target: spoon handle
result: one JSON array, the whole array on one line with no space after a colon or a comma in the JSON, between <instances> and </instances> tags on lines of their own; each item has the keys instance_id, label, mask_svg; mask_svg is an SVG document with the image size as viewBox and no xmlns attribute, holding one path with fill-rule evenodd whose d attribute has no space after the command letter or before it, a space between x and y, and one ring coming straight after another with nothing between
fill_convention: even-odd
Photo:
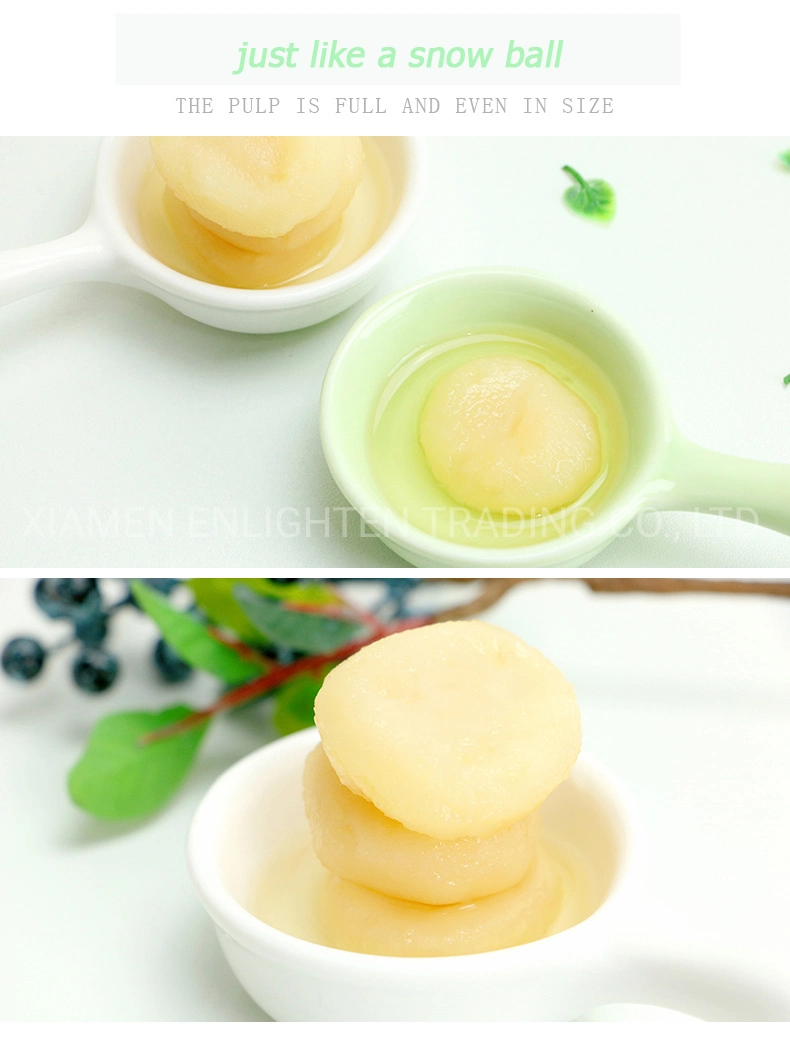
<instances>
[{"instance_id":1,"label":"spoon handle","mask_svg":"<svg viewBox=\"0 0 790 1046\"><path fill-rule=\"evenodd\" d=\"M728 517L760 525L790 536L790 464L762 462L721 453L701 447L678 435L672 442L661 489L650 498L649 507L662 510L696 511Z\"/></svg>"},{"instance_id":2,"label":"spoon handle","mask_svg":"<svg viewBox=\"0 0 790 1046\"><path fill-rule=\"evenodd\" d=\"M109 279L113 267L112 256L97 227L89 220L79 230L62 238L42 244L0 252L0 306L64 283Z\"/></svg>"},{"instance_id":3,"label":"spoon handle","mask_svg":"<svg viewBox=\"0 0 790 1046\"><path fill-rule=\"evenodd\" d=\"M608 1008L622 1000L662 1009L676 1012L678 1019L700 1019L708 1021L785 1022L790 1016L790 1000L785 969L772 966L759 956L668 935L648 928L641 937L626 935L603 950L594 966L583 977L580 966L575 969L573 958L569 959L565 982L581 1003L581 1018L577 1012L572 1020L659 1020L659 1014L594 1014L599 1007Z\"/></svg>"}]
</instances>

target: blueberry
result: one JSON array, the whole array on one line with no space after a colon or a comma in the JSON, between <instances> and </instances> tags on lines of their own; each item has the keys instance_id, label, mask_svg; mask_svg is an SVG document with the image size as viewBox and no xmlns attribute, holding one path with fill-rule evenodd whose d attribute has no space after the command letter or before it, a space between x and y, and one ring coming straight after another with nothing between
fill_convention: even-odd
<instances>
[{"instance_id":1,"label":"blueberry","mask_svg":"<svg viewBox=\"0 0 790 1046\"><path fill-rule=\"evenodd\" d=\"M192 674L192 667L180 658L176 651L160 637L154 649L153 661L163 680L168 683L176 683L184 681Z\"/></svg>"},{"instance_id":2,"label":"blueberry","mask_svg":"<svg viewBox=\"0 0 790 1046\"><path fill-rule=\"evenodd\" d=\"M107 690L114 682L118 674L119 666L117 658L105 650L95 647L84 647L77 655L72 665L72 674L75 684L82 690L88 693L97 694Z\"/></svg>"},{"instance_id":3,"label":"blueberry","mask_svg":"<svg viewBox=\"0 0 790 1046\"><path fill-rule=\"evenodd\" d=\"M96 578L42 578L35 584L34 597L39 608L49 617L54 619L89 614L97 610L101 605L101 595Z\"/></svg>"},{"instance_id":4,"label":"blueberry","mask_svg":"<svg viewBox=\"0 0 790 1046\"><path fill-rule=\"evenodd\" d=\"M74 618L75 637L87 646L100 646L106 638L108 630L108 615L102 612L86 616L79 616Z\"/></svg>"},{"instance_id":5,"label":"blueberry","mask_svg":"<svg viewBox=\"0 0 790 1046\"><path fill-rule=\"evenodd\" d=\"M10 640L3 649L2 658L2 667L4 672L13 679L20 681L29 681L38 675L42 669L46 658L46 651L36 639L28 637L17 637Z\"/></svg>"}]
</instances>

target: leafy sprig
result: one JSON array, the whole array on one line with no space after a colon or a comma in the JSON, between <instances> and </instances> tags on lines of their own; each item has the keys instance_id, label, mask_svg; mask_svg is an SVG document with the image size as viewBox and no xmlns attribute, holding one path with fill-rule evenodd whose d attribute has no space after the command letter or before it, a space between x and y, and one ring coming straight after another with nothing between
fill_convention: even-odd
<instances>
[{"instance_id":1,"label":"leafy sprig","mask_svg":"<svg viewBox=\"0 0 790 1046\"><path fill-rule=\"evenodd\" d=\"M138 606L154 620L165 640L183 660L195 668L211 673L229 685L240 684L260 674L260 665L242 656L237 649L212 635L207 627L190 614L179 611L153 589L141 581L132 581L129 588Z\"/></svg>"},{"instance_id":2,"label":"leafy sprig","mask_svg":"<svg viewBox=\"0 0 790 1046\"><path fill-rule=\"evenodd\" d=\"M181 611L165 596L140 580L129 584L134 603L156 623L165 642L192 668L212 674L227 688L208 708L196 709L180 703L157 712L135 711L109 715L96 724L83 754L69 775L69 793L79 807L99 818L136 819L154 814L175 794L191 768L212 720L221 714L267 697L274 701L273 724L284 735L312 725L314 701L325 675L337 664L379 638L434 621L471 615L496 601L513 582L509 579L488 581L483 596L451 612L428 615L404 615L404 595L409 587L398 582L375 614L349 604L332 584L281 584L262 579L193 579L186 583L196 598L196 607ZM395 616L385 616L388 607Z\"/></svg>"},{"instance_id":3,"label":"leafy sprig","mask_svg":"<svg viewBox=\"0 0 790 1046\"><path fill-rule=\"evenodd\" d=\"M277 645L310 654L330 652L347 644L360 629L360 622L314 612L307 608L298 610L291 609L282 602L262 598L244 583L234 586L233 596L252 624L260 633Z\"/></svg>"},{"instance_id":4,"label":"leafy sprig","mask_svg":"<svg viewBox=\"0 0 790 1046\"><path fill-rule=\"evenodd\" d=\"M602 222L609 222L614 218L616 211L616 197L613 187L604 181L599 179L586 180L572 166L566 165L561 169L570 176L575 183L564 192L564 199L568 207L575 213L587 218Z\"/></svg>"}]
</instances>

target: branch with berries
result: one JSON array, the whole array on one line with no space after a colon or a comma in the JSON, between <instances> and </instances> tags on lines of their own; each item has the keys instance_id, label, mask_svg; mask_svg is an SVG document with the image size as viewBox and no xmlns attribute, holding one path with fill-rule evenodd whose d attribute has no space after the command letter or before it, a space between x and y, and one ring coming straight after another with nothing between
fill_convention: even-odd
<instances>
[{"instance_id":1,"label":"branch with berries","mask_svg":"<svg viewBox=\"0 0 790 1046\"><path fill-rule=\"evenodd\" d=\"M95 816L114 820L142 818L159 810L177 790L192 766L211 721L221 714L266 698L273 703L272 723L282 735L313 725L313 702L325 675L332 667L370 643L391 634L431 622L478 613L502 596L511 582L484 581L479 596L449 612L411 613L408 601L422 579L371 579L353 584L374 587L380 598L372 611L349 601L344 584L325 580L213 579L128 579L124 596L108 605L97 579L39 579L34 588L35 603L46 616L67 621L71 635L48 649L35 637L19 636L7 642L2 654L3 671L18 682L29 682L41 674L50 659L70 647L76 647L70 669L75 685L93 698L107 694L122 670L117 658L105 645L115 616L124 611L146 613L160 630L151 657L163 683L181 683L197 670L218 678L222 692L208 708L197 709L182 703L170 704L158 711L117 712L106 716L96 723L83 754L69 775L68 788L74 803ZM178 588L182 604L187 593L190 605L184 610L171 598Z\"/></svg>"},{"instance_id":2,"label":"branch with berries","mask_svg":"<svg viewBox=\"0 0 790 1046\"><path fill-rule=\"evenodd\" d=\"M34 600L39 609L50 619L68 621L72 635L48 648L38 639L30 636L18 636L8 641L3 649L0 662L6 675L18 682L29 682L41 674L48 660L65 649L77 646L71 665L71 674L76 687L90 695L100 695L112 687L118 676L120 667L116 656L104 648L112 620L119 611L136 605L130 591L120 599L107 605L96 578L44 578L37 581L34 588ZM153 662L164 682L181 682L191 674L191 666L180 659L164 640L159 639L152 652ZM177 579L147 579L148 585L167 596L179 583Z\"/></svg>"}]
</instances>

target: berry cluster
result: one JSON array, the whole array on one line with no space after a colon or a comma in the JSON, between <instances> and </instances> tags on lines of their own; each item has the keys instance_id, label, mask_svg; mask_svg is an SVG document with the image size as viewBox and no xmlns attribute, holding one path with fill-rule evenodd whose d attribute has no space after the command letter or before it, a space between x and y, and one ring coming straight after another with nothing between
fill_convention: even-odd
<instances>
[{"instance_id":1,"label":"berry cluster","mask_svg":"<svg viewBox=\"0 0 790 1046\"><path fill-rule=\"evenodd\" d=\"M65 578L42 578L35 583L34 598L40 610L49 618L68 620L73 635L47 649L36 637L22 636L12 638L4 647L0 661L3 671L12 679L24 682L32 680L41 673L49 657L64 648L77 644L78 648L71 665L72 678L79 690L92 695L102 694L113 685L119 674L120 666L117 657L104 647L114 615L125 607L136 606L130 593L113 604L107 604L97 579ZM153 649L153 663L164 682L182 682L193 670L160 638ZM167 595L178 583L178 579L145 579L149 585Z\"/></svg>"},{"instance_id":2,"label":"berry cluster","mask_svg":"<svg viewBox=\"0 0 790 1046\"><path fill-rule=\"evenodd\" d=\"M62 649L76 644L78 648L71 665L72 678L79 689L90 695L102 694L112 686L119 675L120 667L117 656L105 648L113 616L125 607L138 609L130 590L116 603L108 605L97 579L63 578L42 578L35 583L34 597L39 609L49 618L67 620L71 627L71 636L47 649L38 639L28 636L13 637L4 647L1 660L3 671L14 680L25 682L34 679L42 672L49 657ZM367 580L384 586L384 594L373 611L385 621L408 615L406 602L413 589L421 583L419 579L390 578ZM194 670L161 637L152 650L152 661L161 679L168 683L178 683L187 679ZM300 651L266 642L259 647L262 653L283 665L291 664L301 656ZM179 583L177 579L144 579L149 586L167 596ZM277 584L297 584L301 579L278 579ZM196 607L191 611L201 616Z\"/></svg>"}]
</instances>

